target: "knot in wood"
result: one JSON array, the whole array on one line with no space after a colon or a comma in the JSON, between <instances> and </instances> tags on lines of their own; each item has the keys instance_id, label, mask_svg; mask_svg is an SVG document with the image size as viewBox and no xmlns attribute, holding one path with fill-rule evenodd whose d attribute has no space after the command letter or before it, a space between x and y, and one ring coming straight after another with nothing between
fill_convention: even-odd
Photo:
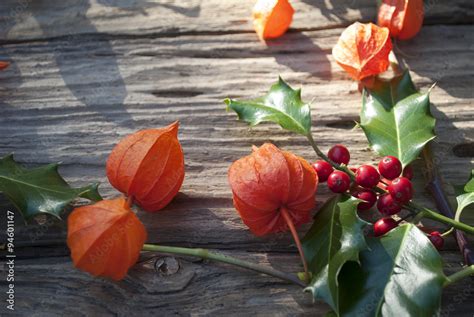
<instances>
[{"instance_id":1,"label":"knot in wood","mask_svg":"<svg viewBox=\"0 0 474 317\"><path fill-rule=\"evenodd\" d=\"M178 272L180 268L180 266L179 262L175 257L171 257L167 256L168 257L162 257L157 259L155 263L155 269L158 274L165 276L172 275Z\"/></svg>"}]
</instances>

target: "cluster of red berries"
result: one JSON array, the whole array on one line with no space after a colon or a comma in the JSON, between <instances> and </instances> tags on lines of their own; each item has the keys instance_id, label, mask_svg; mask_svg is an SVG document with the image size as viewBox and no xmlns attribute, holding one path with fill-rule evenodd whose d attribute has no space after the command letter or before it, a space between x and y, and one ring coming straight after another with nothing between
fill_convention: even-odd
<instances>
[{"instance_id":1,"label":"cluster of red berries","mask_svg":"<svg viewBox=\"0 0 474 317\"><path fill-rule=\"evenodd\" d=\"M358 211L365 211L371 209L376 203L378 211L385 216L374 223L373 229L375 236L381 236L399 225L391 216L400 212L403 205L409 202L413 196L413 187L411 181L413 174L412 168L408 165L404 170L400 161L395 156L386 156L380 160L377 168L371 165L362 165L356 169L350 168L355 173L354 184L352 184L350 176L343 171L335 170L330 163L323 160L316 161L313 166L317 173L320 182L327 182L328 188L335 193L342 193L350 190L353 196L364 201L358 204ZM350 160L350 154L348 149L344 145L338 144L332 147L328 152L327 156L332 162L347 166ZM438 232L434 232L429 235L430 239L437 248L444 241ZM373 190L376 186L389 192L379 195Z\"/></svg>"}]
</instances>

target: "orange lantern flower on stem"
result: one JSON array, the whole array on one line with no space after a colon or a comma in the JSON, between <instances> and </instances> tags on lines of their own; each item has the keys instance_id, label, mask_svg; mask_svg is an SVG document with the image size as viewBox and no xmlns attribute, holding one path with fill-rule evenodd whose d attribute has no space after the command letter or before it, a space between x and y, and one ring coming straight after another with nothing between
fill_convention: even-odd
<instances>
[{"instance_id":1,"label":"orange lantern flower on stem","mask_svg":"<svg viewBox=\"0 0 474 317\"><path fill-rule=\"evenodd\" d=\"M424 15L423 0L383 0L379 8L378 15L378 25L388 28L392 37L402 40L410 39L416 35L420 30L423 23Z\"/></svg>"},{"instance_id":2,"label":"orange lantern flower on stem","mask_svg":"<svg viewBox=\"0 0 474 317\"><path fill-rule=\"evenodd\" d=\"M86 271L95 276L109 277L115 280L120 280L124 278L128 271L136 262L147 236L146 231L143 225L133 212L124 198L110 200L104 200L91 205L75 208L68 218L68 231L67 242L75 266L80 269Z\"/></svg>"},{"instance_id":3,"label":"orange lantern flower on stem","mask_svg":"<svg viewBox=\"0 0 474 317\"><path fill-rule=\"evenodd\" d=\"M107 176L111 184L119 191L132 197L134 201L146 211L154 212L164 208L177 194L184 180L184 158L181 146L177 138L179 122L175 122L165 128L142 130L126 137L118 143L111 153L106 163Z\"/></svg>"},{"instance_id":4,"label":"orange lantern flower on stem","mask_svg":"<svg viewBox=\"0 0 474 317\"><path fill-rule=\"evenodd\" d=\"M279 37L285 33L291 24L294 10L288 0L258 0L253 9L254 27L260 39L270 39Z\"/></svg>"},{"instance_id":5,"label":"orange lantern flower on stem","mask_svg":"<svg viewBox=\"0 0 474 317\"><path fill-rule=\"evenodd\" d=\"M229 169L228 177L233 194L233 202L243 221L255 235L261 236L270 233L285 231L289 229L293 235L307 273L307 268L300 242L295 228L299 225L310 221L310 211L315 207L315 194L318 183L318 178L316 172L304 159L286 151L282 151L272 144L267 143L259 148L254 147L253 153L234 162Z\"/></svg>"},{"instance_id":6,"label":"orange lantern flower on stem","mask_svg":"<svg viewBox=\"0 0 474 317\"><path fill-rule=\"evenodd\" d=\"M389 59L389 54L392 49L392 43L389 34L389 30L384 27L379 27L371 23L364 24L356 22L345 29L341 35L336 45L332 51L333 56L338 64L354 79L358 81L371 76L377 75L387 70L390 64Z\"/></svg>"}]
</instances>

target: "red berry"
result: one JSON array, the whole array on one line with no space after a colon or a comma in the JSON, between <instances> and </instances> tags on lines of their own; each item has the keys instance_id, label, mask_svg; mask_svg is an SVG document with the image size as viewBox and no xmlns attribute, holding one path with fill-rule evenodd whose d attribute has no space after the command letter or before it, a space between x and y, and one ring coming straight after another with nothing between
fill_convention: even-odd
<instances>
[{"instance_id":1,"label":"red berry","mask_svg":"<svg viewBox=\"0 0 474 317\"><path fill-rule=\"evenodd\" d=\"M357 170L357 168L351 167L350 166L350 170L355 174Z\"/></svg>"},{"instance_id":2,"label":"red berry","mask_svg":"<svg viewBox=\"0 0 474 317\"><path fill-rule=\"evenodd\" d=\"M377 221L373 226L374 234L376 236L380 236L385 234L391 230L397 227L398 225L397 221L389 217L385 217L387 218L382 218Z\"/></svg>"},{"instance_id":3,"label":"red berry","mask_svg":"<svg viewBox=\"0 0 474 317\"><path fill-rule=\"evenodd\" d=\"M393 198L390 194L384 194L379 197L377 204L377 208L380 213L387 216L395 214L401 211L401 207Z\"/></svg>"},{"instance_id":4,"label":"red berry","mask_svg":"<svg viewBox=\"0 0 474 317\"><path fill-rule=\"evenodd\" d=\"M370 165L362 165L357 169L355 177L355 180L357 184L365 188L371 188L375 186L379 183L380 179L380 175L374 167Z\"/></svg>"},{"instance_id":5,"label":"red berry","mask_svg":"<svg viewBox=\"0 0 474 317\"><path fill-rule=\"evenodd\" d=\"M337 170L334 170L329 176L327 182L328 186L330 190L336 193L340 193L344 192L348 190L350 186L350 177L345 173L341 171Z\"/></svg>"},{"instance_id":6,"label":"red berry","mask_svg":"<svg viewBox=\"0 0 474 317\"><path fill-rule=\"evenodd\" d=\"M360 202L357 207L358 210L361 211L369 210L375 203L377 200L377 196L373 191L369 190L359 190L355 192L352 195L357 198L364 201L365 202Z\"/></svg>"},{"instance_id":7,"label":"red berry","mask_svg":"<svg viewBox=\"0 0 474 317\"><path fill-rule=\"evenodd\" d=\"M440 233L437 231L433 231L435 232L431 232L428 236L429 240L430 240L437 250L441 250L444 244L444 240Z\"/></svg>"},{"instance_id":8,"label":"red berry","mask_svg":"<svg viewBox=\"0 0 474 317\"><path fill-rule=\"evenodd\" d=\"M408 178L410 181L413 177L413 169L411 165L409 165L404 168L402 176Z\"/></svg>"},{"instance_id":9,"label":"red berry","mask_svg":"<svg viewBox=\"0 0 474 317\"><path fill-rule=\"evenodd\" d=\"M323 160L317 160L313 165L313 167L317 173L319 181L321 182L325 182L328 178L330 174L334 171L333 167L327 162Z\"/></svg>"},{"instance_id":10,"label":"red berry","mask_svg":"<svg viewBox=\"0 0 474 317\"><path fill-rule=\"evenodd\" d=\"M336 163L340 164L344 164L346 165L349 163L350 159L350 154L348 150L344 145L340 144L336 144L328 151L328 155L329 159Z\"/></svg>"},{"instance_id":11,"label":"red berry","mask_svg":"<svg viewBox=\"0 0 474 317\"><path fill-rule=\"evenodd\" d=\"M400 175L402 171L402 165L401 163L396 157L392 156L386 156L379 162L378 167L378 169L380 173L383 177L387 179L392 180L399 176L401 176Z\"/></svg>"},{"instance_id":12,"label":"red berry","mask_svg":"<svg viewBox=\"0 0 474 317\"><path fill-rule=\"evenodd\" d=\"M412 199L413 195L413 188L411 182L408 178L404 177L399 177L395 179L394 179L391 184L387 188L392 197L398 202L403 204L406 203Z\"/></svg>"}]
</instances>

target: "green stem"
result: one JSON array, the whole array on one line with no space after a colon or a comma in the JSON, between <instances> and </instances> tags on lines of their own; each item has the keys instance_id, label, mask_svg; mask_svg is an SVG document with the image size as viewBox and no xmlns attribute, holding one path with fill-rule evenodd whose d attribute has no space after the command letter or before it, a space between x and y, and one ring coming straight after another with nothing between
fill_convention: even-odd
<instances>
[{"instance_id":1,"label":"green stem","mask_svg":"<svg viewBox=\"0 0 474 317\"><path fill-rule=\"evenodd\" d=\"M308 134L307 137L313 149L317 155L325 161L331 164L334 168L345 172L350 176L351 180L355 180L355 174L345 165L336 163L329 159L319 148L315 142L311 134Z\"/></svg>"},{"instance_id":2,"label":"green stem","mask_svg":"<svg viewBox=\"0 0 474 317\"><path fill-rule=\"evenodd\" d=\"M455 228L463 231L470 234L474 234L474 227L471 226L440 214L436 212L426 208L423 208L423 210L419 212L422 213L423 217L426 218L434 220L450 225Z\"/></svg>"},{"instance_id":3,"label":"green stem","mask_svg":"<svg viewBox=\"0 0 474 317\"><path fill-rule=\"evenodd\" d=\"M295 275L276 270L270 267L260 265L241 260L236 258L212 252L206 249L198 248L187 248L166 246L151 244L144 244L142 251L151 251L158 252L181 255L194 256L200 258L229 264L248 269L284 280L298 285L305 288L307 286Z\"/></svg>"},{"instance_id":4,"label":"green stem","mask_svg":"<svg viewBox=\"0 0 474 317\"><path fill-rule=\"evenodd\" d=\"M461 222L448 217L442 215L427 208L418 205L413 202L410 202L403 207L414 213L418 214L415 219L427 218L435 220L450 225L455 228L466 232L474 235L474 227L468 225ZM318 147L313 138L311 134L308 134L307 137L311 145L315 152L318 156L332 165L336 169L346 172L350 177L353 182L355 176L353 172L345 165L338 164L330 160ZM378 187L374 187L373 190L381 194L386 193L387 191Z\"/></svg>"},{"instance_id":5,"label":"green stem","mask_svg":"<svg viewBox=\"0 0 474 317\"><path fill-rule=\"evenodd\" d=\"M464 278L474 274L474 265L470 265L459 271L447 277L447 279L443 286L445 287L457 282L458 281Z\"/></svg>"},{"instance_id":6,"label":"green stem","mask_svg":"<svg viewBox=\"0 0 474 317\"><path fill-rule=\"evenodd\" d=\"M411 224L412 223L416 225L423 217L424 216L422 212L417 212L415 217L411 220Z\"/></svg>"},{"instance_id":7,"label":"green stem","mask_svg":"<svg viewBox=\"0 0 474 317\"><path fill-rule=\"evenodd\" d=\"M335 168L339 169L340 167L340 165L330 160L319 148L315 142L313 138L311 133L307 135L307 137L312 147L318 156L329 163Z\"/></svg>"},{"instance_id":8,"label":"green stem","mask_svg":"<svg viewBox=\"0 0 474 317\"><path fill-rule=\"evenodd\" d=\"M454 228L455 227L451 227L450 229L441 234L441 237L445 237L451 234L452 232L453 234Z\"/></svg>"}]
</instances>

